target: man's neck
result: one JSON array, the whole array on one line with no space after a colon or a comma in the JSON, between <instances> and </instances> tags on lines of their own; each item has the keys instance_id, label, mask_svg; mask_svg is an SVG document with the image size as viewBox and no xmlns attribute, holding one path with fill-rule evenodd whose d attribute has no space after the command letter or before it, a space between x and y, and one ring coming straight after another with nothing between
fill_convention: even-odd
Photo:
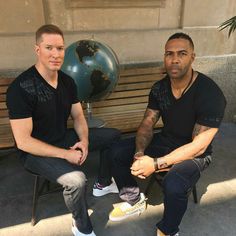
<instances>
[{"instance_id":1,"label":"man's neck","mask_svg":"<svg viewBox=\"0 0 236 236\"><path fill-rule=\"evenodd\" d=\"M170 77L171 84L172 88L180 90L185 88L188 84L192 77L192 70L189 70L188 73L181 78L172 78Z\"/></svg>"},{"instance_id":2,"label":"man's neck","mask_svg":"<svg viewBox=\"0 0 236 236\"><path fill-rule=\"evenodd\" d=\"M192 84L196 77L195 72L192 70L190 70L184 77L180 78L175 78L177 79L170 78L171 83L171 87L173 95L178 99L179 98L190 88Z\"/></svg>"},{"instance_id":3,"label":"man's neck","mask_svg":"<svg viewBox=\"0 0 236 236\"><path fill-rule=\"evenodd\" d=\"M40 75L42 76L44 80L52 86L56 88L57 87L58 75L58 71L51 71L47 70L39 64L38 65L37 62L35 66Z\"/></svg>"}]
</instances>

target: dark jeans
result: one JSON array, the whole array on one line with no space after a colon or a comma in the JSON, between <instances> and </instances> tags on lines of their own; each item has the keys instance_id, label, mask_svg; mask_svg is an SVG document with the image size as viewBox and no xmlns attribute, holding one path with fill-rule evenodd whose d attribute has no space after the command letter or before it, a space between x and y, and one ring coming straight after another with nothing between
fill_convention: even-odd
<instances>
[{"instance_id":1,"label":"dark jeans","mask_svg":"<svg viewBox=\"0 0 236 236\"><path fill-rule=\"evenodd\" d=\"M74 165L63 159L46 157L35 156L30 154L28 154L22 157L25 168L46 178L52 182L56 182L63 186L64 189L63 194L66 205L71 213L76 222L78 229L83 233L87 234L92 232L92 225L87 212L86 189L86 177L82 171L80 166ZM90 130L89 135L89 151L100 150L100 164L98 176L98 181L102 184L109 185L111 182L111 162L107 153L112 144L118 141L120 137L120 131L108 128L95 128ZM68 129L64 140L56 144L58 147L68 148L78 141L78 137L73 129Z\"/></svg>"},{"instance_id":2,"label":"dark jeans","mask_svg":"<svg viewBox=\"0 0 236 236\"><path fill-rule=\"evenodd\" d=\"M90 129L89 130L89 151L93 151L100 150L100 162L97 181L102 185L106 186L111 184L111 176L112 178L111 171L111 158L109 155L110 148L119 141L121 136L121 132L119 130L111 128L92 128Z\"/></svg>"},{"instance_id":3,"label":"dark jeans","mask_svg":"<svg viewBox=\"0 0 236 236\"><path fill-rule=\"evenodd\" d=\"M164 197L164 212L162 220L157 223L157 227L166 234L171 235L177 233L179 230L179 226L187 208L188 198L189 193L200 177L201 171L207 167L211 160L209 156L205 158L196 158L192 160L187 160L177 164L173 165L169 172L165 176L163 181ZM112 156L112 172L120 192L119 195L121 199L133 205L140 199L140 191L136 181L131 174L130 167L133 161L133 157L135 150L135 138L130 138L122 140L112 147L110 155ZM160 132L159 134L155 134L152 141L145 151L145 154L154 157L160 157L173 151L163 143Z\"/></svg>"}]
</instances>

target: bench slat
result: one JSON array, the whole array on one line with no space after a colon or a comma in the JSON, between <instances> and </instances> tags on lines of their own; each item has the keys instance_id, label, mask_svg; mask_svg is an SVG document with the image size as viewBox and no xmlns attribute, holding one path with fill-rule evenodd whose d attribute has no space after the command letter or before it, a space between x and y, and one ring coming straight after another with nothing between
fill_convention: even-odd
<instances>
[{"instance_id":1,"label":"bench slat","mask_svg":"<svg viewBox=\"0 0 236 236\"><path fill-rule=\"evenodd\" d=\"M7 78L3 77L5 78L0 77L0 86L2 85L6 85L9 86L9 83L10 85L15 78Z\"/></svg>"},{"instance_id":2,"label":"bench slat","mask_svg":"<svg viewBox=\"0 0 236 236\"><path fill-rule=\"evenodd\" d=\"M147 66L143 67L127 68L124 67L124 69L121 69L120 74L121 76L136 75L153 74L163 74L165 73L165 69L163 67L153 66Z\"/></svg>"},{"instance_id":3,"label":"bench slat","mask_svg":"<svg viewBox=\"0 0 236 236\"><path fill-rule=\"evenodd\" d=\"M146 104L144 103L140 103L142 104L130 104L117 106L105 107L98 107L93 109L93 113L96 114L96 113L100 114L107 113L113 113L111 114L122 113L131 112L132 110L137 111L143 110L144 111L146 107Z\"/></svg>"},{"instance_id":4,"label":"bench slat","mask_svg":"<svg viewBox=\"0 0 236 236\"><path fill-rule=\"evenodd\" d=\"M2 125L6 125L9 126L9 130L10 128L10 126L9 117L1 117L0 120L0 129L2 129Z\"/></svg>"},{"instance_id":5,"label":"bench slat","mask_svg":"<svg viewBox=\"0 0 236 236\"><path fill-rule=\"evenodd\" d=\"M8 86L8 85L4 86L0 86L0 94L5 94L7 90Z\"/></svg>"},{"instance_id":6,"label":"bench slat","mask_svg":"<svg viewBox=\"0 0 236 236\"><path fill-rule=\"evenodd\" d=\"M110 95L109 99L124 98L134 97L146 95L147 97L148 93L149 95L150 89L144 89L142 90L128 91L124 91L113 93Z\"/></svg>"},{"instance_id":7,"label":"bench slat","mask_svg":"<svg viewBox=\"0 0 236 236\"><path fill-rule=\"evenodd\" d=\"M141 96L137 97L133 97L126 99L128 98L122 99L124 98L111 99L103 101L96 102L92 103L92 108L99 107L113 106L118 105L124 105L128 103L128 104L143 103L147 103L148 99L148 97L146 96ZM86 104L83 104L84 109L86 109Z\"/></svg>"},{"instance_id":8,"label":"bench slat","mask_svg":"<svg viewBox=\"0 0 236 236\"><path fill-rule=\"evenodd\" d=\"M143 89L147 89L151 90L150 89L154 83L155 82L144 82L146 83L141 83L125 84L118 84L116 89L115 89L114 93L121 91L127 91L138 90Z\"/></svg>"},{"instance_id":9,"label":"bench slat","mask_svg":"<svg viewBox=\"0 0 236 236\"><path fill-rule=\"evenodd\" d=\"M0 94L0 102L6 102L6 94Z\"/></svg>"},{"instance_id":10,"label":"bench slat","mask_svg":"<svg viewBox=\"0 0 236 236\"><path fill-rule=\"evenodd\" d=\"M157 82L155 81L159 80L165 76L161 74L150 74L148 75L140 75L124 76L125 77L121 76L119 79L118 85L119 84L131 83L146 82L150 81Z\"/></svg>"},{"instance_id":11,"label":"bench slat","mask_svg":"<svg viewBox=\"0 0 236 236\"><path fill-rule=\"evenodd\" d=\"M8 111L6 110L0 110L0 119L6 117L8 117Z\"/></svg>"},{"instance_id":12,"label":"bench slat","mask_svg":"<svg viewBox=\"0 0 236 236\"><path fill-rule=\"evenodd\" d=\"M0 128L0 149L3 148L9 148L14 146L15 145L13 136L11 131L10 126L9 124L0 124L1 125Z\"/></svg>"}]
</instances>

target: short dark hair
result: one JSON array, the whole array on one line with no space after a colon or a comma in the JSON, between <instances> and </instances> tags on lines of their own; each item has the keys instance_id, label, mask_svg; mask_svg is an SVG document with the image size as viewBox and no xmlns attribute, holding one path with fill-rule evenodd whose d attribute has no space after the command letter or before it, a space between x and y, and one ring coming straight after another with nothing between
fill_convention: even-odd
<instances>
[{"instance_id":1,"label":"short dark hair","mask_svg":"<svg viewBox=\"0 0 236 236\"><path fill-rule=\"evenodd\" d=\"M62 31L58 26L51 24L46 24L44 25L43 25L39 28L38 29L36 32L36 43L37 43L41 40L42 36L44 33L49 34L57 34L62 36L62 37L64 41L64 36Z\"/></svg>"},{"instance_id":2,"label":"short dark hair","mask_svg":"<svg viewBox=\"0 0 236 236\"><path fill-rule=\"evenodd\" d=\"M192 38L188 35L182 32L177 32L179 33L176 33L172 35L168 38L167 42L173 39L184 39L188 40L192 48L194 49L194 44Z\"/></svg>"}]
</instances>

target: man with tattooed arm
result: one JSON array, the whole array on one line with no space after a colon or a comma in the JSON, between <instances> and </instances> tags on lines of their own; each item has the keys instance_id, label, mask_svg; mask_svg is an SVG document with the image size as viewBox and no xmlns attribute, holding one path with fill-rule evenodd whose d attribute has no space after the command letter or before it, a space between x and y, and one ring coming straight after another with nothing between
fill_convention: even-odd
<instances>
[{"instance_id":1,"label":"man with tattooed arm","mask_svg":"<svg viewBox=\"0 0 236 236\"><path fill-rule=\"evenodd\" d=\"M123 140L113 147L110 154L113 164L113 174L119 190L119 195L123 202L110 213L109 218L113 221L119 221L131 216L142 213L146 207L146 200L144 194L141 193L134 176L144 179L155 172L165 171L165 175L163 181L164 203L164 212L162 217L156 225L154 231L154 235L160 236L167 235L175 236L179 235L179 226L187 208L188 198L188 194L199 179L202 171L207 168L211 161L212 148L211 143L218 130L223 117L226 104L225 98L222 92L215 82L202 73L193 70L192 65L195 57L193 40L186 34L182 33L174 33L167 41L165 45L164 63L167 74L165 78L157 82L152 86L146 111L143 119L137 131L136 138L131 138ZM153 128L160 117L162 117L164 126L160 133L154 133Z\"/></svg>"}]
</instances>

